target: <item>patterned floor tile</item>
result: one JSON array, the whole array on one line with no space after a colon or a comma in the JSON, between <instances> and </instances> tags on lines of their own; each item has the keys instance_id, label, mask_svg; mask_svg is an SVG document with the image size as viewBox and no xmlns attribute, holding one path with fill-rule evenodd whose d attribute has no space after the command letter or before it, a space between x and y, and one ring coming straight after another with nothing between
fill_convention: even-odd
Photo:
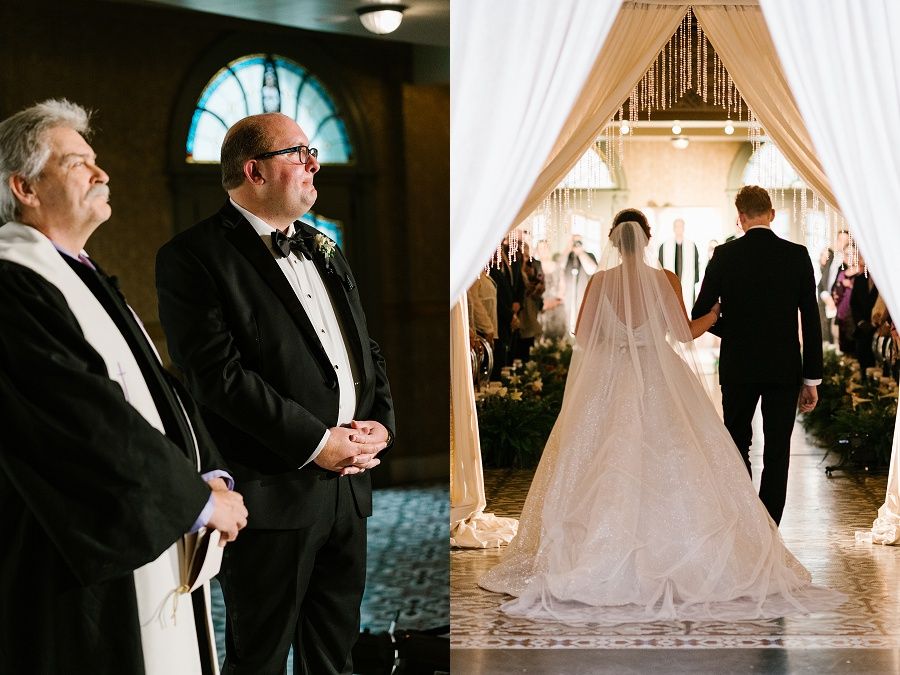
<instances>
[{"instance_id":1,"label":"patterned floor tile","mask_svg":"<svg viewBox=\"0 0 900 675\"><path fill-rule=\"evenodd\" d=\"M854 533L869 528L884 497L887 479L885 475L836 472L828 478L823 467L835 458L823 459L823 451L809 444L799 426L794 431L788 499L781 532L789 548L813 574L814 582L847 593L848 601L837 610L787 619L739 622L669 622L574 626L509 618L497 610L506 597L478 589L476 580L500 559L501 550L455 550L450 553L452 648L497 649L556 648L582 649L595 648L681 648L706 649L729 648L821 648L900 649L900 548L856 543ZM518 516L531 481L532 471L495 469L484 476L489 510L501 516ZM762 463L758 453L753 454L755 467Z\"/></svg>"},{"instance_id":2,"label":"patterned floor tile","mask_svg":"<svg viewBox=\"0 0 900 675\"><path fill-rule=\"evenodd\" d=\"M449 621L449 571L447 557L447 530L449 518L449 495L447 483L437 485L393 488L375 490L373 494L373 516L368 520L367 583L361 607L361 630L367 629L374 633L386 631L395 619L397 630L423 630L447 625ZM224 605L219 584L214 580L212 586L212 611L220 663L224 658ZM288 662L288 672L292 672L292 654Z\"/></svg>"}]
</instances>

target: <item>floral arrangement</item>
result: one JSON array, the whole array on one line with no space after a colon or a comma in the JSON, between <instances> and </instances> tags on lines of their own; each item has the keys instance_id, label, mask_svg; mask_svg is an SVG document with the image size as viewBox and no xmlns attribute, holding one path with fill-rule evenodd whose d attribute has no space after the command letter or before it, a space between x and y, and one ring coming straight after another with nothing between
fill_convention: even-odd
<instances>
[{"instance_id":1,"label":"floral arrangement","mask_svg":"<svg viewBox=\"0 0 900 675\"><path fill-rule=\"evenodd\" d=\"M313 240L318 252L322 254L325 260L330 260L334 255L336 245L334 241L325 235L320 233L316 233Z\"/></svg>"},{"instance_id":2,"label":"floral arrangement","mask_svg":"<svg viewBox=\"0 0 900 675\"><path fill-rule=\"evenodd\" d=\"M879 368L869 368L863 378L856 360L827 349L824 355L824 375L822 384L818 386L819 400L815 410L801 416L801 423L821 446L837 452L841 457L841 469L847 465L877 468L889 464L897 409L898 385L892 378L884 376Z\"/></svg>"},{"instance_id":3,"label":"floral arrangement","mask_svg":"<svg viewBox=\"0 0 900 675\"><path fill-rule=\"evenodd\" d=\"M501 380L491 382L476 394L482 453L485 467L531 467L537 464L560 409L572 351L571 345L564 340L543 339L532 347L528 362L514 361L512 366L501 369Z\"/></svg>"}]
</instances>

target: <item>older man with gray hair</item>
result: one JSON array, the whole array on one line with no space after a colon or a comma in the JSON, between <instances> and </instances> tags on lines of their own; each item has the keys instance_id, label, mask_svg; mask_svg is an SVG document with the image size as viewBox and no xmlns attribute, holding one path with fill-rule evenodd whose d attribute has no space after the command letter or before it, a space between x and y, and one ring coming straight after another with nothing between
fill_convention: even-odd
<instances>
[{"instance_id":1,"label":"older man with gray hair","mask_svg":"<svg viewBox=\"0 0 900 675\"><path fill-rule=\"evenodd\" d=\"M209 573L192 573L190 555L216 569L217 544L232 540L246 523L246 510L187 393L165 372L147 335L115 284L83 250L90 236L110 215L108 179L87 139L90 115L82 108L65 100L48 100L0 121L0 229L0 405L3 433L0 443L0 506L5 534L0 566L0 673L90 673L203 674L216 672L214 643L210 634L205 590L195 593Z\"/></svg>"}]
</instances>

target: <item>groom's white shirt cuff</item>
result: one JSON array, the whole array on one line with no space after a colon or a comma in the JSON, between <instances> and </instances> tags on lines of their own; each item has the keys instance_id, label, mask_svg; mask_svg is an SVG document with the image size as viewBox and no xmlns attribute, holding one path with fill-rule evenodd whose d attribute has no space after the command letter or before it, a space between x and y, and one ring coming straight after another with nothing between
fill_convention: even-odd
<instances>
[{"instance_id":1,"label":"groom's white shirt cuff","mask_svg":"<svg viewBox=\"0 0 900 675\"><path fill-rule=\"evenodd\" d=\"M808 379L804 378L803 383L808 386L816 386L822 383L822 379Z\"/></svg>"},{"instance_id":2,"label":"groom's white shirt cuff","mask_svg":"<svg viewBox=\"0 0 900 675\"><path fill-rule=\"evenodd\" d=\"M330 430L326 429L325 433L314 451L310 456L298 469L304 467L314 460L320 453L324 447L330 436Z\"/></svg>"}]
</instances>

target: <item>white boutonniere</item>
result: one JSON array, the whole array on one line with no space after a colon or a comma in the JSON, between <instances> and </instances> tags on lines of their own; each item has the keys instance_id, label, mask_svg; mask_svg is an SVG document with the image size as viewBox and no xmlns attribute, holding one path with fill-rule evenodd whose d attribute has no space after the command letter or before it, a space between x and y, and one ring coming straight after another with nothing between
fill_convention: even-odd
<instances>
[{"instance_id":1,"label":"white boutonniere","mask_svg":"<svg viewBox=\"0 0 900 675\"><path fill-rule=\"evenodd\" d=\"M329 260L334 256L336 245L333 240L321 233L317 233L314 237L314 243L318 252L322 254L325 260Z\"/></svg>"}]
</instances>

